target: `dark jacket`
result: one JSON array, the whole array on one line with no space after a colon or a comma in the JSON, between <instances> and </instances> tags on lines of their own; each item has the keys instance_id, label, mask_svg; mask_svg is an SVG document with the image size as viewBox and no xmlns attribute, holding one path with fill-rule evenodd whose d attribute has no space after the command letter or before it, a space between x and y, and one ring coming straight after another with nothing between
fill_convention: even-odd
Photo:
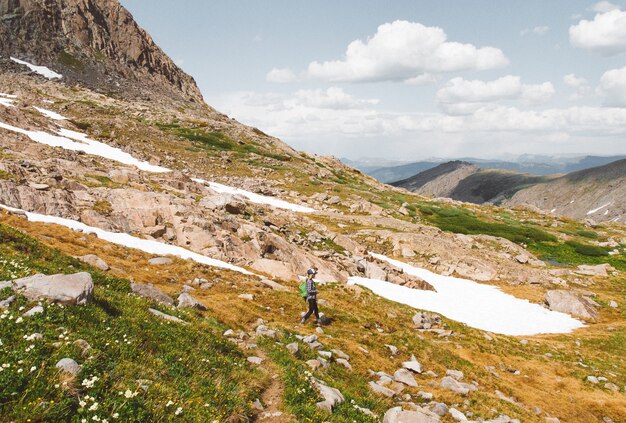
<instances>
[{"instance_id":1,"label":"dark jacket","mask_svg":"<svg viewBox=\"0 0 626 423\"><path fill-rule=\"evenodd\" d=\"M306 299L307 301L312 300L316 300L317 291L314 280L311 278L307 278L306 283L307 294L308 294Z\"/></svg>"}]
</instances>

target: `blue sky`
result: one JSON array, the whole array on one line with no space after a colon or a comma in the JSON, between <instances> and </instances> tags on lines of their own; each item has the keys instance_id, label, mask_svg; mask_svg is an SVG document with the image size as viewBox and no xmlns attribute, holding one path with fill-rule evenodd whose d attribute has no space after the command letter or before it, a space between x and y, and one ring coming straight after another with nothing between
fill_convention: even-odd
<instances>
[{"instance_id":1,"label":"blue sky","mask_svg":"<svg viewBox=\"0 0 626 423\"><path fill-rule=\"evenodd\" d=\"M626 150L626 9L624 2L559 0L543 1L311 1L291 0L255 1L215 1L121 0L137 20L184 70L193 75L209 104L244 123L256 126L302 150L348 158L372 157L400 160L417 160L432 157L461 157L508 158L523 154L624 154Z\"/></svg>"}]
</instances>

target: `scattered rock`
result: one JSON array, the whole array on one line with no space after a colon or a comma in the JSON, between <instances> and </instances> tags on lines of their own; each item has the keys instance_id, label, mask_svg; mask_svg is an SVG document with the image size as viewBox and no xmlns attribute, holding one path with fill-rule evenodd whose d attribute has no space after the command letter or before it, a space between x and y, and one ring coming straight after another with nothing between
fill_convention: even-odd
<instances>
[{"instance_id":1,"label":"scattered rock","mask_svg":"<svg viewBox=\"0 0 626 423\"><path fill-rule=\"evenodd\" d=\"M223 334L223 336L227 337L231 337L235 336L235 332L231 329L227 329Z\"/></svg>"},{"instance_id":2,"label":"scattered rock","mask_svg":"<svg viewBox=\"0 0 626 423\"><path fill-rule=\"evenodd\" d=\"M612 383L606 383L604 386L604 388L613 392L619 392L620 390L620 389L616 384Z\"/></svg>"},{"instance_id":3,"label":"scattered rock","mask_svg":"<svg viewBox=\"0 0 626 423\"><path fill-rule=\"evenodd\" d=\"M192 297L189 293L186 292L179 295L178 300L177 308L181 308L186 307L195 308L201 310L207 310L207 307L200 302L196 299Z\"/></svg>"},{"instance_id":4,"label":"scattered rock","mask_svg":"<svg viewBox=\"0 0 626 423\"><path fill-rule=\"evenodd\" d=\"M259 399L257 398L252 404L252 408L256 409L254 410L263 411L264 409L264 407Z\"/></svg>"},{"instance_id":5,"label":"scattered rock","mask_svg":"<svg viewBox=\"0 0 626 423\"><path fill-rule=\"evenodd\" d=\"M422 369L421 365L418 361L413 358L411 361L407 361L402 363L403 367L413 372L418 374L422 373Z\"/></svg>"},{"instance_id":6,"label":"scattered rock","mask_svg":"<svg viewBox=\"0 0 626 423\"><path fill-rule=\"evenodd\" d=\"M15 301L16 297L17 296L13 295L11 296L10 296L4 300L0 301L0 308L7 309L9 308L13 301Z\"/></svg>"},{"instance_id":7,"label":"scattered rock","mask_svg":"<svg viewBox=\"0 0 626 423\"><path fill-rule=\"evenodd\" d=\"M417 407L420 410L404 410L400 407L395 407L388 410L383 417L383 423L436 423L440 421L437 415L435 415L427 410Z\"/></svg>"},{"instance_id":8,"label":"scattered rock","mask_svg":"<svg viewBox=\"0 0 626 423\"><path fill-rule=\"evenodd\" d=\"M350 360L350 359L349 355L348 355L342 351L337 349L332 349L331 352L336 356L346 360Z\"/></svg>"},{"instance_id":9,"label":"scattered rock","mask_svg":"<svg viewBox=\"0 0 626 423\"><path fill-rule=\"evenodd\" d=\"M84 358L88 354L92 347L91 346L88 342L82 339L77 339L72 343L76 346L81 349L81 354Z\"/></svg>"},{"instance_id":10,"label":"scattered rock","mask_svg":"<svg viewBox=\"0 0 626 423\"><path fill-rule=\"evenodd\" d=\"M46 299L50 301L68 305L79 305L86 304L92 300L94 286L91 275L87 271L68 275L59 274L47 276L39 274L29 277L18 279L13 282L14 289L22 294L30 301L34 301L40 299Z\"/></svg>"},{"instance_id":11,"label":"scattered rock","mask_svg":"<svg viewBox=\"0 0 626 423\"><path fill-rule=\"evenodd\" d=\"M315 371L315 370L319 369L322 365L322 363L317 359L313 359L311 360L307 360L306 363L311 369Z\"/></svg>"},{"instance_id":12,"label":"scattered rock","mask_svg":"<svg viewBox=\"0 0 626 423\"><path fill-rule=\"evenodd\" d=\"M577 274L589 276L601 276L606 277L609 273L615 270L612 266L607 263L595 265L579 265L575 271Z\"/></svg>"},{"instance_id":13,"label":"scattered rock","mask_svg":"<svg viewBox=\"0 0 626 423\"><path fill-rule=\"evenodd\" d=\"M454 420L459 422L466 421L468 420L465 414L454 408L449 408L449 410L448 411Z\"/></svg>"},{"instance_id":14,"label":"scattered rock","mask_svg":"<svg viewBox=\"0 0 626 423\"><path fill-rule=\"evenodd\" d=\"M448 413L448 407L445 403L437 402L431 402L429 405L431 411L435 414L442 417Z\"/></svg>"},{"instance_id":15,"label":"scattered rock","mask_svg":"<svg viewBox=\"0 0 626 423\"><path fill-rule=\"evenodd\" d=\"M317 389L324 400L317 403L317 407L330 413L332 413L333 408L338 404L344 401L344 398L340 391L335 388L329 387L319 380L313 378L313 386Z\"/></svg>"},{"instance_id":16,"label":"scattered rock","mask_svg":"<svg viewBox=\"0 0 626 423\"><path fill-rule=\"evenodd\" d=\"M168 265L173 263L173 259L166 257L158 257L150 259L147 261L152 265Z\"/></svg>"},{"instance_id":17,"label":"scattered rock","mask_svg":"<svg viewBox=\"0 0 626 423\"><path fill-rule=\"evenodd\" d=\"M420 391L419 390L418 394L422 399L427 400L432 400L433 398L433 394L428 392Z\"/></svg>"},{"instance_id":18,"label":"scattered rock","mask_svg":"<svg viewBox=\"0 0 626 423\"><path fill-rule=\"evenodd\" d=\"M37 314L42 313L44 310L42 306L35 306L23 314L24 317L30 317Z\"/></svg>"},{"instance_id":19,"label":"scattered rock","mask_svg":"<svg viewBox=\"0 0 626 423\"><path fill-rule=\"evenodd\" d=\"M299 351L299 348L298 343L294 342L286 345L286 349L293 355L297 355Z\"/></svg>"},{"instance_id":20,"label":"scattered rock","mask_svg":"<svg viewBox=\"0 0 626 423\"><path fill-rule=\"evenodd\" d=\"M332 353L328 351L318 351L318 354L322 357L326 359L330 360L332 356Z\"/></svg>"},{"instance_id":21,"label":"scattered rock","mask_svg":"<svg viewBox=\"0 0 626 423\"><path fill-rule=\"evenodd\" d=\"M586 297L579 295L572 291L562 290L550 290L545 294L545 298L549 306L550 310L567 313L590 320L594 320L598 317L598 313L594 306L595 302Z\"/></svg>"},{"instance_id":22,"label":"scattered rock","mask_svg":"<svg viewBox=\"0 0 626 423\"><path fill-rule=\"evenodd\" d=\"M39 183L29 183L29 186L34 189L44 191L49 189L51 187L47 184Z\"/></svg>"},{"instance_id":23,"label":"scattered rock","mask_svg":"<svg viewBox=\"0 0 626 423\"><path fill-rule=\"evenodd\" d=\"M238 297L238 298L253 301L254 299L254 295L252 294L240 294Z\"/></svg>"},{"instance_id":24,"label":"scattered rock","mask_svg":"<svg viewBox=\"0 0 626 423\"><path fill-rule=\"evenodd\" d=\"M473 385L459 382L451 377L447 376L442 379L441 383L441 387L462 395L467 395L471 391L476 390L476 387Z\"/></svg>"},{"instance_id":25,"label":"scattered rock","mask_svg":"<svg viewBox=\"0 0 626 423\"><path fill-rule=\"evenodd\" d=\"M390 389L380 385L376 382L370 381L368 384L369 386L375 393L383 395L391 398L392 397L396 394L393 390Z\"/></svg>"},{"instance_id":26,"label":"scattered rock","mask_svg":"<svg viewBox=\"0 0 626 423\"><path fill-rule=\"evenodd\" d=\"M398 353L398 348L392 345L386 344L384 345L387 347L388 347L392 355L397 355Z\"/></svg>"},{"instance_id":27,"label":"scattered rock","mask_svg":"<svg viewBox=\"0 0 626 423\"><path fill-rule=\"evenodd\" d=\"M461 381L464 377L464 376L463 372L456 370L446 370L446 375L447 375L458 381Z\"/></svg>"},{"instance_id":28,"label":"scattered rock","mask_svg":"<svg viewBox=\"0 0 626 423\"><path fill-rule=\"evenodd\" d=\"M417 312L412 318L412 320L415 325L417 329L429 329L433 327L441 324L441 316L433 313L425 312Z\"/></svg>"},{"instance_id":29,"label":"scattered rock","mask_svg":"<svg viewBox=\"0 0 626 423\"><path fill-rule=\"evenodd\" d=\"M89 254L84 256L76 257L80 260L88 264L101 270L106 271L110 269L109 265L103 260L101 258L94 254Z\"/></svg>"},{"instance_id":30,"label":"scattered rock","mask_svg":"<svg viewBox=\"0 0 626 423\"><path fill-rule=\"evenodd\" d=\"M597 377L590 375L586 378L587 381L593 384L599 384L599 381Z\"/></svg>"},{"instance_id":31,"label":"scattered rock","mask_svg":"<svg viewBox=\"0 0 626 423\"><path fill-rule=\"evenodd\" d=\"M178 323L185 323L183 320L177 317L167 314L155 309L151 308L148 308L149 312L153 314L158 317L159 317L168 321L172 321Z\"/></svg>"},{"instance_id":32,"label":"scattered rock","mask_svg":"<svg viewBox=\"0 0 626 423\"><path fill-rule=\"evenodd\" d=\"M257 365L259 365L264 361L262 358L255 356L249 356L251 357L247 357L247 361L250 363Z\"/></svg>"},{"instance_id":33,"label":"scattered rock","mask_svg":"<svg viewBox=\"0 0 626 423\"><path fill-rule=\"evenodd\" d=\"M256 334L260 336L264 336L272 339L276 339L277 335L276 331L272 329L270 329L266 326L261 324L262 325L257 326L256 331L255 329Z\"/></svg>"},{"instance_id":34,"label":"scattered rock","mask_svg":"<svg viewBox=\"0 0 626 423\"><path fill-rule=\"evenodd\" d=\"M408 386L417 387L418 385L415 379L410 371L404 368L400 369L398 369L394 374L394 380L398 382L402 383Z\"/></svg>"},{"instance_id":35,"label":"scattered rock","mask_svg":"<svg viewBox=\"0 0 626 423\"><path fill-rule=\"evenodd\" d=\"M360 346L358 347L357 348L357 349L365 354L369 354L369 351L366 349Z\"/></svg>"},{"instance_id":36,"label":"scattered rock","mask_svg":"<svg viewBox=\"0 0 626 423\"><path fill-rule=\"evenodd\" d=\"M131 290L136 294L142 297L150 299L170 306L174 306L174 300L169 296L151 284L131 283Z\"/></svg>"},{"instance_id":37,"label":"scattered rock","mask_svg":"<svg viewBox=\"0 0 626 423\"><path fill-rule=\"evenodd\" d=\"M346 359L342 358L339 358L335 361L339 364L346 368L347 370L352 371L352 367L351 365Z\"/></svg>"},{"instance_id":38,"label":"scattered rock","mask_svg":"<svg viewBox=\"0 0 626 423\"><path fill-rule=\"evenodd\" d=\"M55 367L59 369L63 372L68 373L74 375L76 375L81 372L82 366L77 363L77 362L70 358L63 358L56 363Z\"/></svg>"},{"instance_id":39,"label":"scattered rock","mask_svg":"<svg viewBox=\"0 0 626 423\"><path fill-rule=\"evenodd\" d=\"M319 316L318 324L322 325L323 326L327 326L331 324L331 320L323 313L320 313Z\"/></svg>"},{"instance_id":40,"label":"scattered rock","mask_svg":"<svg viewBox=\"0 0 626 423\"><path fill-rule=\"evenodd\" d=\"M617 308L618 307L618 303L616 301L612 300L608 303L609 307L613 308Z\"/></svg>"}]
</instances>

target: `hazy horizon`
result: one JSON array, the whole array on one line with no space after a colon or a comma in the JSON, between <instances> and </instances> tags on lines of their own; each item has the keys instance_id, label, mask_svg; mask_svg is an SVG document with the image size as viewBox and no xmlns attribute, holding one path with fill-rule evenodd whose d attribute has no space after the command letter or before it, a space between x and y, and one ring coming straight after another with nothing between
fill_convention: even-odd
<instances>
[{"instance_id":1,"label":"hazy horizon","mask_svg":"<svg viewBox=\"0 0 626 423\"><path fill-rule=\"evenodd\" d=\"M626 117L626 31L626 8L624 2L566 0L517 2L454 1L433 2L401 0L390 3L372 1L310 2L300 0L209 2L190 0L182 4L159 0L147 3L137 0L121 0L139 22L174 61L196 79L207 103L241 122L255 126L301 150L339 157L373 156L388 159L477 156L492 159L523 154L545 154L615 155L625 153Z\"/></svg>"}]
</instances>

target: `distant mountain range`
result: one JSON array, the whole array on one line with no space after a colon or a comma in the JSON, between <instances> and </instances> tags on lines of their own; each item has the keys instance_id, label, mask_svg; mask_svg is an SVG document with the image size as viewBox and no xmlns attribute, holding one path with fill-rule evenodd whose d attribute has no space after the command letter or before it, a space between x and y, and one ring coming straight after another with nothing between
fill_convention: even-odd
<instances>
[{"instance_id":1,"label":"distant mountain range","mask_svg":"<svg viewBox=\"0 0 626 423\"><path fill-rule=\"evenodd\" d=\"M547 212L578 219L592 218L597 221L624 221L626 217L626 160L622 159L603 165L568 173L564 175L535 175L502 169L486 169L465 161L454 161L443 163L405 179L390 184L425 196L451 198L456 200L480 204L497 204L509 207L524 205L531 205ZM569 166L580 166L584 163L592 163L597 159L589 157Z\"/></svg>"},{"instance_id":2,"label":"distant mountain range","mask_svg":"<svg viewBox=\"0 0 626 423\"><path fill-rule=\"evenodd\" d=\"M456 160L476 165L484 169L500 169L540 176L568 173L604 165L618 160L625 159L626 155L602 156L587 155L583 156L561 157L534 155L523 155L514 161L498 160L491 160L472 158L460 158ZM444 163L450 162L450 160L433 158L422 161L407 163L388 161L377 161L373 159L354 160L340 159L345 163L356 168L382 182L388 183L403 180Z\"/></svg>"}]
</instances>

